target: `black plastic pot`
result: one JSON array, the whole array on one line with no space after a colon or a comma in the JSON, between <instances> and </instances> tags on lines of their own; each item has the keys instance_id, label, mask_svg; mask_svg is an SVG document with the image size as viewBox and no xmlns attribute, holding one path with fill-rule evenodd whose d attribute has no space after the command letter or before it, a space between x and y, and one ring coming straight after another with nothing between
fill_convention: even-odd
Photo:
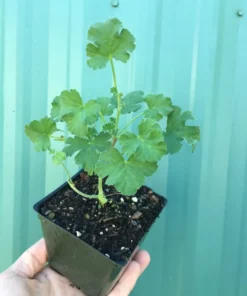
<instances>
[{"instance_id":1,"label":"black plastic pot","mask_svg":"<svg viewBox=\"0 0 247 296\"><path fill-rule=\"evenodd\" d=\"M127 267L137 250L137 247L128 262L117 262L113 261L83 241L51 221L41 214L40 210L42 206L48 199L52 199L55 194L66 186L68 186L66 181L65 183L46 197L34 205L34 209L38 214L41 223L48 254L48 259L50 267L70 280L74 285L78 287L88 296L105 296L111 291ZM80 172L79 171L72 179L76 178ZM145 236L140 243L141 244L145 238Z\"/></svg>"}]
</instances>

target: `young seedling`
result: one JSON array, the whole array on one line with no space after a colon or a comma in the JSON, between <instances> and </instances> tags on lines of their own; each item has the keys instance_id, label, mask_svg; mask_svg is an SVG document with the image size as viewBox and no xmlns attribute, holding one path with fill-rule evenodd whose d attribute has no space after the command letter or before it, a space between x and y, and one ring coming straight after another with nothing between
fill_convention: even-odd
<instances>
[{"instance_id":1,"label":"young seedling","mask_svg":"<svg viewBox=\"0 0 247 296\"><path fill-rule=\"evenodd\" d=\"M114 186L118 192L124 195L134 195L139 188L144 184L145 178L154 174L158 167L157 163L164 155L176 153L181 149L184 141L191 145L193 150L200 138L200 131L198 126L187 126L187 120L194 120L190 111L182 112L180 107L173 105L171 99L161 94L146 94L142 91L133 91L127 94L123 95L118 88L115 66L115 61L126 63L130 58L130 54L135 48L135 37L126 29L122 28L122 23L115 18L102 23L97 23L88 30L88 38L89 42L86 49L88 66L95 70L105 68L109 65L112 71L113 83L111 90L111 96L104 96L84 102L77 90L65 90L53 100L50 117L46 117L39 120L35 120L25 127L26 134L33 143L36 151L48 151L52 154L52 158L55 165L62 165L68 177L68 183L71 188L80 195L87 198L97 198L102 206L108 201L103 189L103 179L106 178L106 184ZM76 164L80 166L90 175L98 175L98 193L94 195L89 195L78 190L72 180L64 164L65 159L73 156ZM120 126L120 117L132 113L134 118L124 126ZM64 123L70 135L66 138L57 134L62 132L58 127L59 122ZM59 152L52 147L52 141L58 141L65 142L66 146ZM132 123L139 118L138 132L134 133L128 130ZM161 120L166 117L166 125Z\"/></svg>"}]
</instances>

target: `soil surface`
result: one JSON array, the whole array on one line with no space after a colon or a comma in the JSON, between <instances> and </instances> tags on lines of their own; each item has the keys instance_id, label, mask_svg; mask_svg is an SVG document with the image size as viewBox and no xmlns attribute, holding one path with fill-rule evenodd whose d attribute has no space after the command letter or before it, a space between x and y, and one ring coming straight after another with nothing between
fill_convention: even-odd
<instances>
[{"instance_id":1,"label":"soil surface","mask_svg":"<svg viewBox=\"0 0 247 296\"><path fill-rule=\"evenodd\" d=\"M86 199L76 193L67 186L56 194L42 206L40 212L49 219L55 223L84 241L111 259L117 261L124 261L128 260L134 250L147 232L166 204L166 200L145 186L141 187L134 196L124 196L118 193L115 188L104 184L104 191L109 201L104 207L100 207L98 200L94 199ZM89 176L85 173L81 173L74 181L77 188L83 192L89 194L97 194L97 176Z\"/></svg>"}]
</instances>

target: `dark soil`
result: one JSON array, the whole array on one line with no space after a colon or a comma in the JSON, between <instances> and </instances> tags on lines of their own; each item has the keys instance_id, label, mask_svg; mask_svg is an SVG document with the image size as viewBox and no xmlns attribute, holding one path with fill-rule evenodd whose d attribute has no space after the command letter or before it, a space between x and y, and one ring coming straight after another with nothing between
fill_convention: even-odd
<instances>
[{"instance_id":1,"label":"dark soil","mask_svg":"<svg viewBox=\"0 0 247 296\"><path fill-rule=\"evenodd\" d=\"M41 214L45 216L56 224L60 226L81 239L111 259L117 261L123 261L128 260L130 256L155 220L159 215L166 203L165 199L148 188L143 185L134 196L124 196L118 193L115 188L104 184L104 191L110 201L103 207L99 206L98 200L94 199L86 199L76 193L67 186L52 197L52 199L47 200L40 210ZM89 194L97 194L97 176L90 177L85 173L81 173L74 181L77 188L83 192Z\"/></svg>"}]
</instances>

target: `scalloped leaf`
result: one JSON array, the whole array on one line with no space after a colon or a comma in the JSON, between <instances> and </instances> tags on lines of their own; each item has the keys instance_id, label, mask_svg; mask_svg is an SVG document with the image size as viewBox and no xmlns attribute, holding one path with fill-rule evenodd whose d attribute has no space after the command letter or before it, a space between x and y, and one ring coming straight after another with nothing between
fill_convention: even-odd
<instances>
[{"instance_id":1,"label":"scalloped leaf","mask_svg":"<svg viewBox=\"0 0 247 296\"><path fill-rule=\"evenodd\" d=\"M81 97L79 93L74 89L70 89L72 90L65 90L61 92L60 96L55 97L55 98L52 103L51 116L54 120L61 121L63 120L63 116L72 113L77 112L77 110L83 106L83 102Z\"/></svg>"},{"instance_id":2,"label":"scalloped leaf","mask_svg":"<svg viewBox=\"0 0 247 296\"><path fill-rule=\"evenodd\" d=\"M62 150L66 153L67 156L71 156L75 153L78 152L78 153L75 157L75 163L83 167L85 171L86 171L91 175L92 175L95 169L95 164L97 163L100 153L110 148L111 146L111 135L107 133L102 132L96 136L93 140L84 139L79 137L69 138L67 139L65 143L69 145Z\"/></svg>"},{"instance_id":3,"label":"scalloped leaf","mask_svg":"<svg viewBox=\"0 0 247 296\"><path fill-rule=\"evenodd\" d=\"M139 132L138 136L133 133L129 132L125 132L124 134L120 136L119 142L122 147L122 151L129 156L134 155L137 160L145 162L146 161L151 162L155 162L161 159L163 155L167 153L166 145L164 139L161 127L154 120L150 119L145 119L140 122L138 128Z\"/></svg>"},{"instance_id":4,"label":"scalloped leaf","mask_svg":"<svg viewBox=\"0 0 247 296\"><path fill-rule=\"evenodd\" d=\"M164 132L164 137L167 147L168 153L173 154L177 152L182 148L184 139L189 145L193 146L192 147L192 151L194 151L196 145L200 140L200 130L198 126L190 126L186 125L186 121L194 119L191 112L188 111L181 113L181 109L177 106L173 106L173 112L170 113L167 119L167 126L165 134Z\"/></svg>"},{"instance_id":5,"label":"scalloped leaf","mask_svg":"<svg viewBox=\"0 0 247 296\"><path fill-rule=\"evenodd\" d=\"M117 132L115 127L116 123L116 119L113 117L111 117L109 122L103 125L103 131L104 131L112 135L116 135Z\"/></svg>"},{"instance_id":6,"label":"scalloped leaf","mask_svg":"<svg viewBox=\"0 0 247 296\"><path fill-rule=\"evenodd\" d=\"M54 132L58 131L57 126L56 128L56 123L50 118L45 117L45 118L40 119L39 121L35 120L30 123L30 124L25 126L25 133L34 144L34 149L39 152L42 151L46 151L50 149L51 145L50 137Z\"/></svg>"},{"instance_id":7,"label":"scalloped leaf","mask_svg":"<svg viewBox=\"0 0 247 296\"><path fill-rule=\"evenodd\" d=\"M126 29L122 29L122 23L118 19L114 18L101 23L97 23L90 27L88 34L88 40L92 42L87 44L86 52L88 57L87 63L90 68L97 69L105 68L110 59L113 58L118 61L126 63L130 59L130 54L135 48L135 39L131 33Z\"/></svg>"},{"instance_id":8,"label":"scalloped leaf","mask_svg":"<svg viewBox=\"0 0 247 296\"><path fill-rule=\"evenodd\" d=\"M158 121L162 119L163 117L168 115L172 112L173 108L172 107L172 103L170 98L166 97L162 94L150 94L145 97L145 101L147 104L149 109L144 112L144 116L148 118L153 118L153 119Z\"/></svg>"},{"instance_id":9,"label":"scalloped leaf","mask_svg":"<svg viewBox=\"0 0 247 296\"><path fill-rule=\"evenodd\" d=\"M88 132L88 125L94 124L98 118L98 113L101 107L96 100L91 100L84 104L82 99L80 95L77 91L72 89L73 90L66 90L62 92L60 96L58 96L53 100L52 105L51 115L54 120L62 121L66 122L69 131L73 134L79 137L86 136Z\"/></svg>"},{"instance_id":10,"label":"scalloped leaf","mask_svg":"<svg viewBox=\"0 0 247 296\"><path fill-rule=\"evenodd\" d=\"M122 100L122 104L123 106L121 112L123 114L125 114L138 111L142 106L141 103L143 103L144 99L144 92L140 91L133 91L124 96Z\"/></svg>"},{"instance_id":11,"label":"scalloped leaf","mask_svg":"<svg viewBox=\"0 0 247 296\"><path fill-rule=\"evenodd\" d=\"M120 153L116 148L112 148L101 154L98 161L96 165L96 173L102 178L107 177L106 184L115 186L118 191L125 195L131 195L135 194L138 189L143 185L146 176L151 176L157 169L157 163L141 162L137 160L132 156L126 161Z\"/></svg>"},{"instance_id":12,"label":"scalloped leaf","mask_svg":"<svg viewBox=\"0 0 247 296\"><path fill-rule=\"evenodd\" d=\"M110 116L112 115L115 108L116 107L111 104L111 99L106 97L103 97L96 99L96 102L99 104L100 108L99 110L103 116Z\"/></svg>"}]
</instances>

